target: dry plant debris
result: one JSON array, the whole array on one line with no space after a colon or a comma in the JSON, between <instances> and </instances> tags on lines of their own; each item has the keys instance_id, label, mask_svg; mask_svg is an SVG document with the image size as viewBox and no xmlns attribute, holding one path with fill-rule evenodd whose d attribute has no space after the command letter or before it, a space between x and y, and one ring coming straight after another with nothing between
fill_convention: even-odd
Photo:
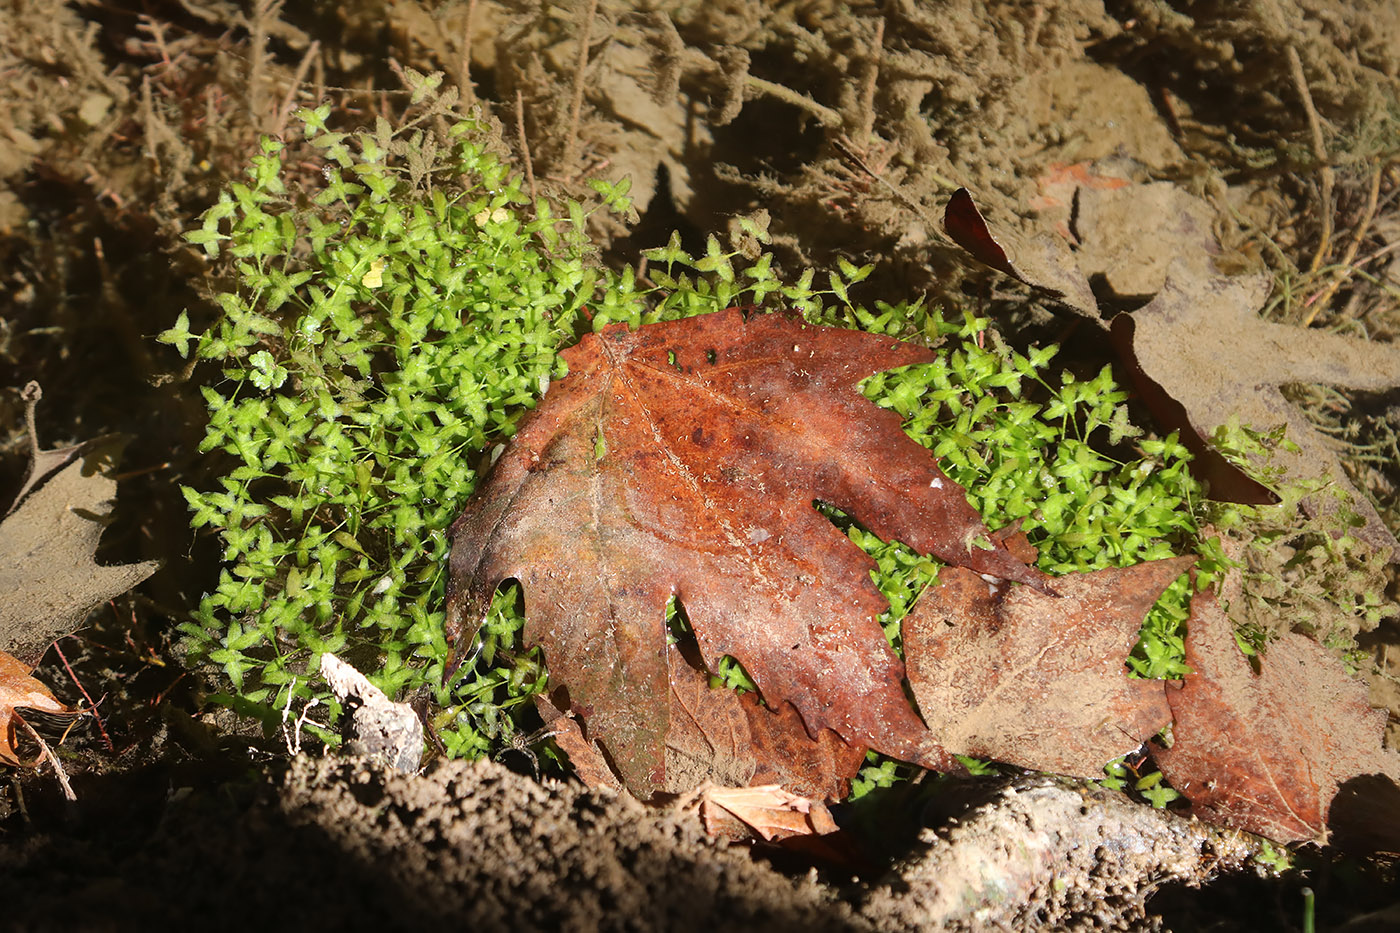
<instances>
[{"instance_id":1,"label":"dry plant debris","mask_svg":"<svg viewBox=\"0 0 1400 933\"><path fill-rule=\"evenodd\" d=\"M362 673L332 653L327 652L321 656L320 669L337 699L352 708L349 727L350 735L346 750L351 754L367 756L402 771L411 772L418 770L423 751L423 728L418 716L408 704L392 702L385 693L368 680Z\"/></svg>"},{"instance_id":2,"label":"dry plant debris","mask_svg":"<svg viewBox=\"0 0 1400 933\"><path fill-rule=\"evenodd\" d=\"M1400 385L1400 351L1393 346L1262 320L1257 313L1272 286L1267 276L1196 275L1178 263L1170 268L1162 288L1147 306L1114 320L1115 337L1129 352L1144 396L1162 425L1177 426L1182 411L1191 430L1205 440L1232 420L1265 429L1285 424L1292 446L1275 451L1273 465L1283 469L1288 480L1329 480L1350 493L1349 507L1362 518L1355 534L1382 552L1397 553L1396 540L1364 493L1351 485L1329 441L1280 393L1280 385L1292 382L1321 383L1376 391ZM1335 508L1335 501L1313 496L1304 505L1313 509Z\"/></svg>"},{"instance_id":3,"label":"dry plant debris","mask_svg":"<svg viewBox=\"0 0 1400 933\"><path fill-rule=\"evenodd\" d=\"M769 784L743 787L706 787L702 789L699 804L701 817L709 835L728 835L734 831L725 825L727 820L736 820L766 841L772 842L799 836L822 835L837 832L837 826L829 811L822 803L792 793L780 785Z\"/></svg>"},{"instance_id":4,"label":"dry plant debris","mask_svg":"<svg viewBox=\"0 0 1400 933\"><path fill-rule=\"evenodd\" d=\"M1269 492L1219 455L1209 443L1219 429L1232 422L1266 430L1284 425L1291 445L1277 451L1268 467L1281 471L1285 482L1328 481L1345 491L1362 523L1355 534L1383 553L1397 551L1397 541L1365 494L1351 483L1330 443L1279 390L1286 383L1318 383L1377 392L1400 385L1400 353L1394 346L1260 319L1259 313L1273 285L1269 275L1258 274L1225 275L1216 270L1211 257L1221 252L1209 222L1213 207L1169 184L1131 184L1132 167L1111 159L1100 166L1061 166L1042 179L1042 218L1073 238L1074 253L1063 237L1042 232L1032 237L988 224L963 188L949 198L944 217L947 234L979 262L1043 291L1082 318L1104 327L1088 278L1102 274L1119 295L1150 294L1153 299L1142 308L1113 316L1110 333L1139 391L1164 430L1181 429L1217 499L1269 502ZM1315 514L1337 510L1337 498L1310 496L1303 505ZM1127 230L1151 229L1141 242L1132 243ZM1068 230L1069 204L1077 205L1074 231Z\"/></svg>"},{"instance_id":5,"label":"dry plant debris","mask_svg":"<svg viewBox=\"0 0 1400 933\"><path fill-rule=\"evenodd\" d=\"M117 483L104 473L122 447L118 438L103 438L84 444L50 450L39 448L33 413L41 394L36 382L26 388L32 449L30 474L0 525L0 587L8 596L0 605L0 646L26 661L36 663L53 640L78 628L94 606L120 595L151 575L160 566L156 561L109 567L95 564L94 555L112 507Z\"/></svg>"},{"instance_id":6,"label":"dry plant debris","mask_svg":"<svg viewBox=\"0 0 1400 933\"><path fill-rule=\"evenodd\" d=\"M18 767L34 767L47 758L52 760L66 795L72 796L65 775L43 741L25 721L20 708L61 716L76 716L81 712L59 702L48 688L30 675L35 665L53 641L80 626L91 608L130 589L158 569L157 561L104 568L93 558L115 495L116 483L102 472L122 446L115 438L103 438L87 444L47 450L39 446L35 411L43 391L33 381L23 391L31 447L30 472L0 526L0 586L7 595L0 607L0 742L0 763ZM18 757L17 731L22 725L41 746L41 758L27 762Z\"/></svg>"}]
</instances>

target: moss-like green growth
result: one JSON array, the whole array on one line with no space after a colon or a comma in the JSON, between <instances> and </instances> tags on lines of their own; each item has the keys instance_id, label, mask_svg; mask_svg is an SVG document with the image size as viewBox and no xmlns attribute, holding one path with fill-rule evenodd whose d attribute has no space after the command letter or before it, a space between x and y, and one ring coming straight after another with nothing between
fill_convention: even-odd
<instances>
[{"instance_id":1,"label":"moss-like green growth","mask_svg":"<svg viewBox=\"0 0 1400 933\"><path fill-rule=\"evenodd\" d=\"M220 665L233 691L215 698L272 723L290 702L321 701L336 715L337 705L312 677L322 651L342 653L392 697L427 687L443 710L440 736L454 754L481 754L510 733L509 712L544 684L539 660L512 649L520 621L505 593L484 628L485 661L448 687L441 682L446 657L442 605L448 528L477 482L487 449L509 438L519 417L563 370L556 351L576 338L590 302L640 308L629 283L598 269L585 234L586 207L532 202L490 148L488 127L464 120L438 136L412 125L395 131L385 122L354 136L327 130L325 108L301 112L311 145L324 154L324 188L310 194L289 194L281 143L266 140L244 183L224 194L189 239L232 265L237 288L218 296L223 316L205 332L191 335L185 315L159 339L219 365L221 378L203 389L211 420L201 449L224 451L234 459L218 490L185 489L196 526L221 535L226 570L184 630L194 657ZM602 203L626 211L625 189L600 187Z\"/></svg>"}]
</instances>

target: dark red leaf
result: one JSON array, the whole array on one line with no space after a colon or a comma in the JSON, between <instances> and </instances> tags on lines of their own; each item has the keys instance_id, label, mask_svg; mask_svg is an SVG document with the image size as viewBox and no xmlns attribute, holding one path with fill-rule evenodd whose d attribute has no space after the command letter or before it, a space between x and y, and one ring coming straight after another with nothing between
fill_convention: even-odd
<instances>
[{"instance_id":1,"label":"dark red leaf","mask_svg":"<svg viewBox=\"0 0 1400 933\"><path fill-rule=\"evenodd\" d=\"M953 761L932 743L902 691L904 670L875 620L887 605L869 578L874 563L812 506L815 499L836 505L879 535L981 573L1044 587L1046 578L996 545L984 550L988 532L959 489L901 429L899 417L868 402L857 387L874 372L931 360L929 350L872 334L811 326L781 315L744 316L732 310L631 331L611 326L563 354L571 369L524 424L452 531L447 633L459 646L472 638L500 581L517 578L526 592L526 642L542 645L553 683L567 688L569 704L629 787L645 798L665 786L673 665L668 656L665 606L673 595L685 605L704 665L713 670L724 654L739 659L774 708L790 702L812 736L830 728L847 742L939 768Z\"/></svg>"}]
</instances>

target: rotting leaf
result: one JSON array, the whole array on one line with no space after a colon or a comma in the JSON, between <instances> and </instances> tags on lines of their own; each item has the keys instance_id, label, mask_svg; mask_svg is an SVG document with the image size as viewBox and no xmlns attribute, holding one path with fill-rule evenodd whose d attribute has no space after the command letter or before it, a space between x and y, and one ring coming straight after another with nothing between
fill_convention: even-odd
<instances>
[{"instance_id":1,"label":"rotting leaf","mask_svg":"<svg viewBox=\"0 0 1400 933\"><path fill-rule=\"evenodd\" d=\"M710 677L682 661L671 666L671 722L666 741L668 786L672 792L681 793L707 782L728 786L777 784L800 796L823 800L838 799L849 793L849 783L864 762L866 747L847 743L829 728L810 736L794 706L786 702L771 710L754 695L710 687ZM673 658L683 654L673 647Z\"/></svg>"},{"instance_id":2,"label":"rotting leaf","mask_svg":"<svg viewBox=\"0 0 1400 933\"><path fill-rule=\"evenodd\" d=\"M36 383L26 388L33 453L29 478L0 527L0 592L7 594L0 606L0 647L32 666L55 639L80 626L92 607L121 594L148 577L161 565L156 561L113 566L96 565L94 555L111 510L117 484L102 471L115 461L123 443L116 435L100 438L82 445L50 451L40 450L34 432L33 405L40 399Z\"/></svg>"},{"instance_id":3,"label":"rotting leaf","mask_svg":"<svg viewBox=\"0 0 1400 933\"><path fill-rule=\"evenodd\" d=\"M871 334L813 326L781 315L744 316L732 310L630 330L617 324L563 353L570 369L526 422L453 528L446 629L460 651L471 641L499 582L512 577L523 583L526 601L525 643L542 645L553 683L564 687L589 739L599 742L627 787L646 798L665 785L670 683L665 607L673 595L684 605L707 669L729 654L743 664L770 705L793 704L810 734L829 727L847 741L939 769L954 761L932 743L902 691L904 668L875 620L887 604L869 578L874 563L812 506L818 499L851 514L874 533L979 572L1044 588L1046 577L998 546L978 547L988 532L958 486L901 430L899 416L867 402L856 386L874 372L932 360L930 350Z\"/></svg>"},{"instance_id":4,"label":"rotting leaf","mask_svg":"<svg viewBox=\"0 0 1400 933\"><path fill-rule=\"evenodd\" d=\"M1186 571L1195 558L1182 557L1055 578L1056 598L1022 587L1007 587L958 568L942 568L937 584L926 591L901 624L911 689L936 740L950 752L999 760L1031 769L1087 778L1101 776L1103 764L1130 751L1166 725L1171 718L1161 681L1131 679L1124 666L1148 610L1172 581Z\"/></svg>"},{"instance_id":5,"label":"rotting leaf","mask_svg":"<svg viewBox=\"0 0 1400 933\"><path fill-rule=\"evenodd\" d=\"M38 761L26 762L20 758L17 743L17 726L24 721L19 709L30 709L56 715L77 716L80 711L72 709L59 702L46 686L31 676L32 668L5 652L0 651L0 763L16 767L34 767Z\"/></svg>"},{"instance_id":6,"label":"rotting leaf","mask_svg":"<svg viewBox=\"0 0 1400 933\"><path fill-rule=\"evenodd\" d=\"M1186 660L1193 670L1180 690L1167 690L1174 719L1172 748L1155 752L1156 762L1170 783L1189 800L1197 817L1288 843L1306 841L1327 843L1329 812L1340 785L1360 775L1382 775L1391 782L1400 777L1400 756L1381 747L1387 714L1368 705L1366 687L1346 674L1338 660L1310 638L1291 632L1268 644L1257 676L1235 642L1232 625L1213 593L1200 593L1193 600L1186 641ZM1238 598L1238 572L1227 577L1228 593Z\"/></svg>"},{"instance_id":7,"label":"rotting leaf","mask_svg":"<svg viewBox=\"0 0 1400 933\"><path fill-rule=\"evenodd\" d=\"M1290 481L1328 477L1351 494L1351 506L1364 522L1355 535L1395 557L1398 543L1366 496L1350 484L1336 454L1321 434L1284 397L1278 388L1285 383L1320 383L1365 390L1381 390L1400 384L1400 352L1395 347L1262 320L1256 314L1270 290L1269 276L1199 276L1178 260L1170 266L1164 287L1146 307L1113 319L1113 340L1130 364L1134 380L1159 422L1169 428L1190 426L1182 437L1196 450L1234 415L1241 422L1263 430L1284 424L1296 450L1277 449L1271 466L1283 468ZM1315 496L1304 501L1304 507L1314 511L1337 507L1333 499ZM1223 497L1220 487L1230 478L1219 472L1212 479L1212 496Z\"/></svg>"}]
</instances>

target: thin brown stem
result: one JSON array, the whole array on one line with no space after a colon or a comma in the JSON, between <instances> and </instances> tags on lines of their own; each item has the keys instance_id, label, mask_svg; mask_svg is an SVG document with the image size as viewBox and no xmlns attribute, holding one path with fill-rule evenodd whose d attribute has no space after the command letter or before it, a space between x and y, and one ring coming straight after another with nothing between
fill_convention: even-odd
<instances>
[{"instance_id":1,"label":"thin brown stem","mask_svg":"<svg viewBox=\"0 0 1400 933\"><path fill-rule=\"evenodd\" d=\"M1353 265L1361 244L1369 230L1377 212L1383 168L1378 168L1372 178L1366 210L1340 262L1341 267L1326 288L1313 301L1302 323L1305 327L1311 325L1318 314L1329 302L1344 282L1351 277L1358 267Z\"/></svg>"},{"instance_id":2,"label":"thin brown stem","mask_svg":"<svg viewBox=\"0 0 1400 933\"><path fill-rule=\"evenodd\" d=\"M115 748L106 730L103 722L97 710L97 705L80 681L62 650L57 640L53 646L70 678L87 702L89 711L93 717L104 742L109 752L115 754Z\"/></svg>"},{"instance_id":3,"label":"thin brown stem","mask_svg":"<svg viewBox=\"0 0 1400 933\"><path fill-rule=\"evenodd\" d=\"M886 19L882 16L876 23L874 37L872 41L868 72L862 94L861 108L862 120L860 144L867 149L871 146L875 116L874 104L882 56Z\"/></svg>"},{"instance_id":4,"label":"thin brown stem","mask_svg":"<svg viewBox=\"0 0 1400 933\"><path fill-rule=\"evenodd\" d=\"M1319 178L1321 189L1322 230L1318 247L1310 266L1310 272L1315 273L1321 267L1330 248L1333 233L1332 204L1335 175L1328 159L1321 122L1312 98L1300 56L1295 46L1289 45L1286 51L1291 76L1302 103L1309 127L1311 152L1319 167Z\"/></svg>"},{"instance_id":5,"label":"thin brown stem","mask_svg":"<svg viewBox=\"0 0 1400 933\"><path fill-rule=\"evenodd\" d=\"M578 135L588 59L588 51L591 40L592 27L598 5L598 0L589 0L584 17L578 28L578 51L575 62L568 130L562 162L563 173L570 173L577 155Z\"/></svg>"},{"instance_id":6,"label":"thin brown stem","mask_svg":"<svg viewBox=\"0 0 1400 933\"><path fill-rule=\"evenodd\" d=\"M807 95L784 86L752 75L747 75L744 80L745 86L759 92L778 99L803 109L812 115L827 129L839 129L843 123L840 114L835 110L817 102Z\"/></svg>"},{"instance_id":7,"label":"thin brown stem","mask_svg":"<svg viewBox=\"0 0 1400 933\"><path fill-rule=\"evenodd\" d=\"M473 31L477 6L477 0L469 0L461 40L461 54L459 68L459 82L462 92L463 103L468 107L476 101L476 95L470 69L472 54Z\"/></svg>"},{"instance_id":8,"label":"thin brown stem","mask_svg":"<svg viewBox=\"0 0 1400 933\"><path fill-rule=\"evenodd\" d=\"M531 154L525 128L523 94L518 87L515 94L516 102L516 125L527 181L532 203L537 200L537 192Z\"/></svg>"},{"instance_id":9,"label":"thin brown stem","mask_svg":"<svg viewBox=\"0 0 1400 933\"><path fill-rule=\"evenodd\" d=\"M887 190L902 204L917 216L924 224L928 232L936 239L945 244L949 242L940 225L935 222L916 201L869 166L845 141L838 139L833 141L834 146L842 156ZM950 190L961 187L956 183L935 173L930 178L941 187Z\"/></svg>"},{"instance_id":10,"label":"thin brown stem","mask_svg":"<svg viewBox=\"0 0 1400 933\"><path fill-rule=\"evenodd\" d=\"M31 446L30 473L31 478L37 466L40 450L37 428L36 408L38 403L42 398L42 389L40 383L31 380L24 387L21 394L21 398L25 404L25 418Z\"/></svg>"},{"instance_id":11,"label":"thin brown stem","mask_svg":"<svg viewBox=\"0 0 1400 933\"><path fill-rule=\"evenodd\" d=\"M46 761L52 766L66 799L70 802L75 802L77 799L66 774L60 763L40 734L27 722L17 717L18 721L39 746L41 750L41 755L36 767Z\"/></svg>"},{"instance_id":12,"label":"thin brown stem","mask_svg":"<svg viewBox=\"0 0 1400 933\"><path fill-rule=\"evenodd\" d=\"M285 130L286 124L296 100L297 94L308 73L312 62L319 54L320 45L319 40L314 40L301 60L280 106L272 135L280 137Z\"/></svg>"},{"instance_id":13,"label":"thin brown stem","mask_svg":"<svg viewBox=\"0 0 1400 933\"><path fill-rule=\"evenodd\" d=\"M281 10L282 0L257 0L249 26L251 63L248 80L249 117L255 126L267 127L266 94L263 86L267 57L268 22L276 19Z\"/></svg>"}]
</instances>

